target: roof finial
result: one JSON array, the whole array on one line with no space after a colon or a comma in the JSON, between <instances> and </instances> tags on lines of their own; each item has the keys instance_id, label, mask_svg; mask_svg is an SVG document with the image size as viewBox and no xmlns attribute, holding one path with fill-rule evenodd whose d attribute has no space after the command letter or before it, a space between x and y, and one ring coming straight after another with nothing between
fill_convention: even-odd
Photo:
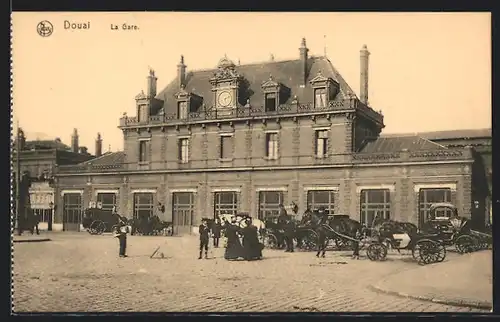
<instances>
[{"instance_id":1,"label":"roof finial","mask_svg":"<svg viewBox=\"0 0 500 322\"><path fill-rule=\"evenodd\" d=\"M271 53L270 56L270 61L274 61L275 59L274 55Z\"/></svg>"},{"instance_id":2,"label":"roof finial","mask_svg":"<svg viewBox=\"0 0 500 322\"><path fill-rule=\"evenodd\" d=\"M301 47L305 48L306 46L306 39L307 38L303 37L301 43Z\"/></svg>"},{"instance_id":3,"label":"roof finial","mask_svg":"<svg viewBox=\"0 0 500 322\"><path fill-rule=\"evenodd\" d=\"M182 54L180 58L180 63L183 64L184 64L184 57Z\"/></svg>"},{"instance_id":4,"label":"roof finial","mask_svg":"<svg viewBox=\"0 0 500 322\"><path fill-rule=\"evenodd\" d=\"M109 144L108 147L108 152L111 152L111 144Z\"/></svg>"},{"instance_id":5,"label":"roof finial","mask_svg":"<svg viewBox=\"0 0 500 322\"><path fill-rule=\"evenodd\" d=\"M241 65L240 58L238 58L238 65Z\"/></svg>"}]
</instances>

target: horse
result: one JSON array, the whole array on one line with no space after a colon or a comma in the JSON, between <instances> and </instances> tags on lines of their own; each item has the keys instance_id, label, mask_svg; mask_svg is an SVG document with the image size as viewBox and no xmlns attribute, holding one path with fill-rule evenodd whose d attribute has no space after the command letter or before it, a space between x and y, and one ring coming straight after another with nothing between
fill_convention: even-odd
<instances>
[{"instance_id":1,"label":"horse","mask_svg":"<svg viewBox=\"0 0 500 322\"><path fill-rule=\"evenodd\" d=\"M315 226L315 231L318 235L317 254L315 255L325 257L326 247L329 240L334 240L339 248L345 245L345 240L352 240L356 238L356 233L362 229L362 225L357 221L348 217L347 215L338 215L328 216L325 218L320 217L316 211L311 214L311 223L314 228Z\"/></svg>"}]
</instances>

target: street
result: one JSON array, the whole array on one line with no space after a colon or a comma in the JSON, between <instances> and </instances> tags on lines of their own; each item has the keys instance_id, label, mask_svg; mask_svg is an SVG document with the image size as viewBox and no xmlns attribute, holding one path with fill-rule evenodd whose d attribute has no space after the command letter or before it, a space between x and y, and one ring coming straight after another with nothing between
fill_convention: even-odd
<instances>
[{"instance_id":1,"label":"street","mask_svg":"<svg viewBox=\"0 0 500 322\"><path fill-rule=\"evenodd\" d=\"M359 260L351 260L349 252L328 252L326 258L318 260L311 251L290 253L264 249L264 260L251 262L240 261L232 262L223 259L224 248L209 250L209 259L198 260L198 241L196 237L167 237L129 236L127 251L129 258L118 258L118 241L110 235L92 236L86 233L51 233L49 242L14 244L13 310L18 313L31 311L50 312L106 311L227 312L358 312L362 311L405 312L482 312L475 309L451 306L374 292L369 286L387 276L413 268L418 264L412 261L410 256L391 254L386 262L373 262L364 257ZM165 258L149 258L158 245ZM446 261L452 261L458 254L449 252Z\"/></svg>"}]
</instances>

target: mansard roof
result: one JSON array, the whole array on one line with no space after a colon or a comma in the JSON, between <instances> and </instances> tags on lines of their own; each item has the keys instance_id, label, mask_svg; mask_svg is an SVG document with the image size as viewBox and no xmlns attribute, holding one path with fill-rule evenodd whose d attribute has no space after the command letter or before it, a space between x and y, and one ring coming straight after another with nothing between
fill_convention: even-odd
<instances>
[{"instance_id":1,"label":"mansard roof","mask_svg":"<svg viewBox=\"0 0 500 322\"><path fill-rule=\"evenodd\" d=\"M328 58L321 56L319 57L309 57L307 64L307 79L304 87L300 86L303 84L302 73L302 61L298 59L294 60L278 61L274 61L234 66L235 70L242 76L244 81L248 82L250 97L250 105L259 106L263 104L263 95L262 84L269 80L271 74L274 81L282 84L292 90L287 101L280 104L286 104L291 102L296 95L299 102L308 103L312 102L314 93L310 81L317 76L319 71L323 76L331 78L339 83L340 93L336 96L335 101L339 101L355 94L351 88L333 65ZM214 98L210 81L217 69L217 68L212 69L187 72L185 84L185 90L203 97L203 103L209 108L215 105ZM158 94L156 98L163 101L163 109L165 114L176 113L177 103L175 95L179 92L180 88L176 79L174 79L162 90Z\"/></svg>"},{"instance_id":2,"label":"mansard roof","mask_svg":"<svg viewBox=\"0 0 500 322\"><path fill-rule=\"evenodd\" d=\"M366 153L387 153L398 152L406 150L410 152L416 151L420 151L441 150L446 149L446 147L416 135L409 135L405 136L397 136L379 137L372 141L367 142L364 146L359 152Z\"/></svg>"}]
</instances>

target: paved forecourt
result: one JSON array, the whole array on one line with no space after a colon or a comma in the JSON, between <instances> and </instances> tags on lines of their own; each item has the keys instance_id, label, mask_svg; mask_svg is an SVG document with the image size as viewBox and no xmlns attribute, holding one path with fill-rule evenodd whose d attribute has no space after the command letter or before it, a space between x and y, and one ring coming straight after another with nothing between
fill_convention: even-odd
<instances>
[{"instance_id":1,"label":"paved forecourt","mask_svg":"<svg viewBox=\"0 0 500 322\"><path fill-rule=\"evenodd\" d=\"M284 311L289 312L312 311L325 311L445 312L470 312L471 309L421 301L373 292L368 286L390 274L413 268L418 265L407 258L392 254L386 262L372 262L367 259L351 260L348 252L328 252L326 259L319 259L309 252L286 253L282 251L264 250L265 259L253 262L230 262L223 259L223 248L209 250L209 260L198 260L198 241L196 237L163 237L129 236L127 253L130 257L121 260L118 256L118 240L108 235L94 236L84 233L53 233L50 237L53 241L42 243L14 243L14 289L13 302L15 312L38 311L214 311ZM149 258L158 245L165 258ZM449 255L447 260L453 260L454 253Z\"/></svg>"}]
</instances>

